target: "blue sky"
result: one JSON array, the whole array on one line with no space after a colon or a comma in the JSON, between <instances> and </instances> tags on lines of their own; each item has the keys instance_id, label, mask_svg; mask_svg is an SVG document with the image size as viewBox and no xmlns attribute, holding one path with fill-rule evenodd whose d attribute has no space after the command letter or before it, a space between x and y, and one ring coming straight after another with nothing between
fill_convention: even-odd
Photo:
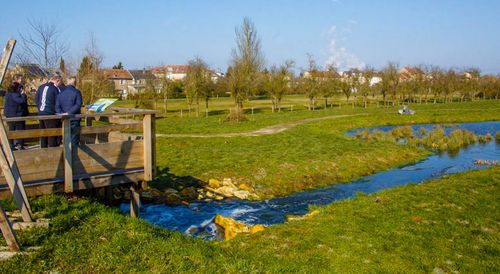
<instances>
[{"instance_id":1,"label":"blue sky","mask_svg":"<svg viewBox=\"0 0 500 274\"><path fill-rule=\"evenodd\" d=\"M260 1L217 0L193 1L27 1L19 0L3 3L3 13L0 19L0 43L6 43L9 37L18 38L18 33L27 30L26 18L32 18L57 24L70 45L69 60L75 64L82 57L84 48L89 39L89 33L93 32L97 38L99 48L104 57L104 66L111 66L121 61L125 67L130 69L169 64L182 64L197 56L202 57L211 67L225 71L231 57L231 49L235 47L235 26L240 25L244 16L250 17L255 24L260 37L267 65L279 64L288 59L295 59L297 70L305 68L307 63L306 53L312 53L319 66L334 62L340 69L366 65L381 68L389 61L398 62L401 66L408 65L429 64L455 68L478 67L485 74L500 74L500 15L500 1L418 0L350 0L296 1L292 0Z\"/></svg>"}]
</instances>

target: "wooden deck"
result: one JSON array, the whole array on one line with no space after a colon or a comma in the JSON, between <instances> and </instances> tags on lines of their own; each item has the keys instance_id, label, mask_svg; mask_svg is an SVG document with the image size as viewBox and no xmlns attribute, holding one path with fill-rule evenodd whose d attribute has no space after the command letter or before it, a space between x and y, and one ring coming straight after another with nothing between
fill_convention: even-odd
<instances>
[{"instance_id":1,"label":"wooden deck","mask_svg":"<svg viewBox=\"0 0 500 274\"><path fill-rule=\"evenodd\" d=\"M61 136L63 141L60 147L31 149L13 152L27 193L29 197L53 193L68 192L131 183L139 184L153 179L156 168L155 151L155 115L157 111L149 110L110 108L111 112L74 115L31 116L15 118L3 118L4 122L13 121L29 121L49 119L61 119L63 128L43 129L34 128L20 131L7 131L8 139L22 138L35 140L40 137ZM0 178L0 198L12 197L5 178ZM86 122L77 132L71 132L70 125L70 119L76 117ZM71 133L80 133L82 144L75 148L70 147ZM131 133L129 137L119 131L142 130L143 134L139 138ZM142 121L123 118L132 115L136 117L142 117ZM93 126L93 121L102 121L107 124Z\"/></svg>"}]
</instances>

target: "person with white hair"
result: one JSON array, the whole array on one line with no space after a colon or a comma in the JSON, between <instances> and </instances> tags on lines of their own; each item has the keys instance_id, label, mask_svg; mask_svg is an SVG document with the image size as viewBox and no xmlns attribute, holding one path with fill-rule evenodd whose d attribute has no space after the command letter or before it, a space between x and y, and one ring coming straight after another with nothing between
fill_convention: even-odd
<instances>
[{"instance_id":1,"label":"person with white hair","mask_svg":"<svg viewBox=\"0 0 500 274\"><path fill-rule=\"evenodd\" d=\"M81 114L82 100L81 90L76 89L76 77L68 77L66 81L66 88L61 92L57 98L56 103L56 110L57 114L61 114L65 115L72 114ZM80 127L81 118L71 118L70 126L72 130ZM79 142L79 134L72 134L71 141L72 146L74 147L78 146Z\"/></svg>"}]
</instances>

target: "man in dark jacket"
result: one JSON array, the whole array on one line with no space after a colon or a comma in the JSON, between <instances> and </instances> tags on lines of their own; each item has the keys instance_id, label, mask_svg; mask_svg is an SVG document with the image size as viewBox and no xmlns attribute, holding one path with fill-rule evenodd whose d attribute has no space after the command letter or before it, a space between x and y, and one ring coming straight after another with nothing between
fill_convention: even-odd
<instances>
[{"instance_id":1,"label":"man in dark jacket","mask_svg":"<svg viewBox=\"0 0 500 274\"><path fill-rule=\"evenodd\" d=\"M56 110L57 114L62 114L66 115L71 114L81 114L82 100L82 96L80 90L75 88L76 84L76 77L68 77L66 83L67 83L66 87L56 99ZM70 124L72 130L80 127L80 118L72 118ZM79 134L72 134L71 143L73 148L79 145Z\"/></svg>"},{"instance_id":2,"label":"man in dark jacket","mask_svg":"<svg viewBox=\"0 0 500 274\"><path fill-rule=\"evenodd\" d=\"M9 87L5 97L4 110L4 115L7 117L19 117L24 116L24 106L27 105L27 96L22 89L21 84L17 82L13 82ZM10 131L19 130L25 130L25 121L13 121L11 122L7 122ZM14 140L10 139L9 143L12 149L16 148L16 149L20 150L24 149L24 139L18 139Z\"/></svg>"},{"instance_id":3,"label":"man in dark jacket","mask_svg":"<svg viewBox=\"0 0 500 274\"><path fill-rule=\"evenodd\" d=\"M57 113L55 108L57 96L59 95L60 91L57 87L61 81L61 75L56 75L49 79L48 83L41 85L38 89L35 95L35 102L38 108L38 116L49 115L54 115ZM56 147L58 138L57 136L52 136L48 137L40 137L40 145L42 148L51 147ZM48 120L40 120L39 125L40 129L51 128L57 128L59 125L59 121L56 119L50 119Z\"/></svg>"}]
</instances>

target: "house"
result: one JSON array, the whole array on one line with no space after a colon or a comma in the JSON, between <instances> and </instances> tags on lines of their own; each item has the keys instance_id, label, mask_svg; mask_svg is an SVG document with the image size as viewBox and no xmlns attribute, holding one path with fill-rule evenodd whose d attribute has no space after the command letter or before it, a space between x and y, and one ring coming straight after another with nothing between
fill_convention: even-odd
<instances>
[{"instance_id":1,"label":"house","mask_svg":"<svg viewBox=\"0 0 500 274\"><path fill-rule=\"evenodd\" d=\"M303 73L303 77L306 78L312 77L318 79L325 80L331 77L332 76L335 78L340 78L340 75L335 71L306 71Z\"/></svg>"},{"instance_id":2,"label":"house","mask_svg":"<svg viewBox=\"0 0 500 274\"><path fill-rule=\"evenodd\" d=\"M171 80L181 80L186 76L188 67L187 65L168 65L166 66L158 67L154 67L150 69L153 74L158 78L162 78L164 77Z\"/></svg>"},{"instance_id":3,"label":"house","mask_svg":"<svg viewBox=\"0 0 500 274\"><path fill-rule=\"evenodd\" d=\"M398 74L401 80L407 80L412 79L418 76L423 74L423 72L421 69L417 68L408 67L404 67L399 70Z\"/></svg>"},{"instance_id":4,"label":"house","mask_svg":"<svg viewBox=\"0 0 500 274\"><path fill-rule=\"evenodd\" d=\"M12 71L12 75L17 73L23 75L23 83L25 91L35 91L41 85L47 82L51 72L43 68L37 64L21 63L15 65Z\"/></svg>"},{"instance_id":5,"label":"house","mask_svg":"<svg viewBox=\"0 0 500 274\"><path fill-rule=\"evenodd\" d=\"M152 85L153 85L157 92L159 92L161 87L161 85L158 80L159 80L152 72L151 70L141 69L143 70L128 70L130 74L132 77L132 82L128 85L127 89L127 93L134 94L139 92L145 88L148 83L149 80Z\"/></svg>"},{"instance_id":6,"label":"house","mask_svg":"<svg viewBox=\"0 0 500 274\"><path fill-rule=\"evenodd\" d=\"M129 71L128 70L120 69L102 69L101 71L109 80L113 81L115 87L115 91L119 92L122 96L126 94L127 94L128 86L133 83L133 78Z\"/></svg>"}]
</instances>

